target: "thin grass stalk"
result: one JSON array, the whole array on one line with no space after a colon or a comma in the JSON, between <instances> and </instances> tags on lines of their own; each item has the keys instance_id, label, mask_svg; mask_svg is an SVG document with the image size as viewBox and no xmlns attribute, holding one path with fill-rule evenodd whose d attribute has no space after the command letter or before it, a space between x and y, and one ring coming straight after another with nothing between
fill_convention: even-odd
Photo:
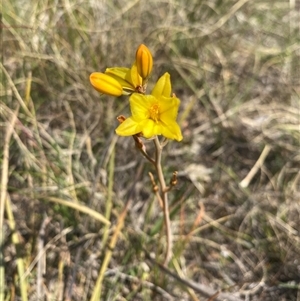
<instances>
[{"instance_id":1,"label":"thin grass stalk","mask_svg":"<svg viewBox=\"0 0 300 301\"><path fill-rule=\"evenodd\" d=\"M118 220L117 224L112 237L109 244L106 249L103 261L99 272L97 281L92 294L91 301L96 301L100 300L102 291L102 285L105 273L112 256L113 250L115 247L120 233L123 227L125 218L127 214L128 209L131 202L130 198L126 205L119 217Z\"/></svg>"},{"instance_id":2,"label":"thin grass stalk","mask_svg":"<svg viewBox=\"0 0 300 301\"><path fill-rule=\"evenodd\" d=\"M12 232L12 241L15 246L17 257L16 263L20 282L20 287L21 297L22 301L28 301L27 292L27 279L22 277L25 271L23 259L19 255L19 246L20 242L16 229L14 217L12 211L10 199L7 193L8 176L9 156L9 146L11 138L13 133L19 110L19 104L17 108L12 116L10 123L8 123L4 144L2 170L1 190L0 225L2 229L0 238L1 254L0 262L1 266L0 277L0 300L4 300L4 293L5 282L4 278L5 274L3 258L4 232L3 233L4 212L4 208L5 208L9 223L10 228Z\"/></svg>"},{"instance_id":3,"label":"thin grass stalk","mask_svg":"<svg viewBox=\"0 0 300 301\"><path fill-rule=\"evenodd\" d=\"M134 190L137 179L139 178L142 172L143 168L143 164L141 164L138 169L132 184L129 194L128 199L123 210L119 216L117 222L117 224L114 230L113 236L111 238L110 242L107 247L101 267L99 272L97 281L92 294L90 301L99 301L101 297L102 291L102 285L104 277L105 272L111 259L113 251L115 247L120 233L124 225L124 222L133 199Z\"/></svg>"},{"instance_id":4,"label":"thin grass stalk","mask_svg":"<svg viewBox=\"0 0 300 301\"><path fill-rule=\"evenodd\" d=\"M180 267L179 263L177 258L180 258L178 257L172 260L172 263L179 277L183 279L185 275L184 274ZM195 293L193 289L188 286L187 285L186 289L190 296L191 300L196 301L200 301Z\"/></svg>"},{"instance_id":5,"label":"thin grass stalk","mask_svg":"<svg viewBox=\"0 0 300 301\"><path fill-rule=\"evenodd\" d=\"M114 178L115 158L115 148L112 149L114 150L112 150L109 162L109 167L108 186L108 191L106 205L105 218L108 220L110 220L111 212L113 204L112 203L113 186L114 182ZM105 246L108 238L109 230L109 225L106 225L104 229L104 232L102 240L102 246Z\"/></svg>"},{"instance_id":6,"label":"thin grass stalk","mask_svg":"<svg viewBox=\"0 0 300 301\"><path fill-rule=\"evenodd\" d=\"M17 108L11 118L10 122L7 122L7 128L6 135L4 141L2 166L1 183L0 209L0 229L1 227L0 236L0 300L3 301L5 296L5 279L4 256L4 226L3 228L4 220L4 214L5 206L7 195L8 173L9 161L9 146L10 142L14 129L15 123L16 123L19 110L19 104Z\"/></svg>"},{"instance_id":7,"label":"thin grass stalk","mask_svg":"<svg viewBox=\"0 0 300 301\"><path fill-rule=\"evenodd\" d=\"M70 187L72 187L70 191L71 196L73 200L77 203L79 203L75 187L75 183L73 175L72 166L73 168L73 157L74 145L76 137L76 127L74 117L70 104L66 101L64 103L69 119L71 128L72 129L70 133L68 149L69 149L69 154L66 167L67 169L68 177L67 177Z\"/></svg>"},{"instance_id":8,"label":"thin grass stalk","mask_svg":"<svg viewBox=\"0 0 300 301\"><path fill-rule=\"evenodd\" d=\"M4 277L5 273L3 261L3 254L4 236L3 229L4 205L8 219L10 228L12 232L12 241L15 246L17 257L16 261L20 284L21 300L26 301L28 300L27 291L27 281L25 277L23 277L24 273L25 273L24 262L19 253L19 247L20 242L18 234L16 231L16 226L11 206L10 198L7 192L8 175L9 157L9 146L11 138L17 118L20 106L18 105L7 128L4 144L3 166L2 170L1 193L0 225L2 229L0 241L1 251L1 256L0 293L0 300L4 300L4 293L5 282Z\"/></svg>"},{"instance_id":9,"label":"thin grass stalk","mask_svg":"<svg viewBox=\"0 0 300 301\"><path fill-rule=\"evenodd\" d=\"M9 195L7 193L6 200L6 212L8 219L10 228L13 234L12 235L12 241L15 247L16 251L17 259L16 261L19 278L20 285L21 299L22 301L26 301L28 300L27 291L28 284L27 283L27 278L22 276L25 274L25 267L24 262L21 256L19 251L20 247L19 246L20 244L19 235L16 228L16 225L11 206L11 203Z\"/></svg>"},{"instance_id":10,"label":"thin grass stalk","mask_svg":"<svg viewBox=\"0 0 300 301\"><path fill-rule=\"evenodd\" d=\"M1 70L5 76L12 91L17 100L18 100L19 104L22 108L28 117L33 118L33 116L32 114L26 105L23 99L19 93L19 92L16 87L13 81L5 67L4 67L1 62L0 66Z\"/></svg>"},{"instance_id":11,"label":"thin grass stalk","mask_svg":"<svg viewBox=\"0 0 300 301\"><path fill-rule=\"evenodd\" d=\"M107 225L110 225L110 221L106 219L103 215L88 207L84 205L77 203L75 203L71 201L67 201L59 198L53 197L47 197L44 199L58 204L72 208L86 214L95 219Z\"/></svg>"}]
</instances>

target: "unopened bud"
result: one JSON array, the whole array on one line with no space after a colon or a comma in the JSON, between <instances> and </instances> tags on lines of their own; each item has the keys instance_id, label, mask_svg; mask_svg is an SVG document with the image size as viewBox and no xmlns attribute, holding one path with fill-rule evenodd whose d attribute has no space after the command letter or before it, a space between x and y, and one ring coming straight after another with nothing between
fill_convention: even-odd
<instances>
[{"instance_id":1,"label":"unopened bud","mask_svg":"<svg viewBox=\"0 0 300 301\"><path fill-rule=\"evenodd\" d=\"M124 122L126 119L127 118L123 115L121 115L117 117L117 121L118 120L120 124Z\"/></svg>"},{"instance_id":2,"label":"unopened bud","mask_svg":"<svg viewBox=\"0 0 300 301\"><path fill-rule=\"evenodd\" d=\"M176 170L174 173L173 171L172 179L171 177L170 184L171 186L175 186L177 183L177 177L178 173Z\"/></svg>"},{"instance_id":3,"label":"unopened bud","mask_svg":"<svg viewBox=\"0 0 300 301\"><path fill-rule=\"evenodd\" d=\"M95 89L99 92L107 95L116 96L121 96L123 92L123 89L121 85L117 80L110 76L106 74L98 72L95 72L90 75L90 82Z\"/></svg>"},{"instance_id":4,"label":"unopened bud","mask_svg":"<svg viewBox=\"0 0 300 301\"><path fill-rule=\"evenodd\" d=\"M141 44L138 48L136 54L136 59L137 69L138 73L143 79L144 80L148 78L152 71L153 63L153 58L149 49L143 44Z\"/></svg>"}]
</instances>

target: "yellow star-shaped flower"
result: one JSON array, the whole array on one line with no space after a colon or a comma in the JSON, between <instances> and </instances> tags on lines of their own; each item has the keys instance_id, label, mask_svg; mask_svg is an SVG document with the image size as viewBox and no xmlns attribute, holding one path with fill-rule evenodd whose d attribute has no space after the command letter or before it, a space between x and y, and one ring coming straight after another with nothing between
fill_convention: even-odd
<instances>
[{"instance_id":1,"label":"yellow star-shaped flower","mask_svg":"<svg viewBox=\"0 0 300 301\"><path fill-rule=\"evenodd\" d=\"M157 135L162 135L167 138L179 141L183 140L180 128L176 121L180 100L175 97L170 97L171 90L170 75L166 72L157 82L151 94L152 95L144 95L136 93L132 94L129 101L132 115L119 125L120 126L116 129L116 133L121 136L129 136L142 133L145 138L150 138Z\"/></svg>"}]
</instances>

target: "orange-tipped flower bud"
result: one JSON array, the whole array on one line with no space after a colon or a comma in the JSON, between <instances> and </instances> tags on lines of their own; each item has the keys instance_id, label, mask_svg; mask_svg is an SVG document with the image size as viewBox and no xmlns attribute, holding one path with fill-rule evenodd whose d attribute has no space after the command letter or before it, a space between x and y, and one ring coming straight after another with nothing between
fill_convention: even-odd
<instances>
[{"instance_id":1,"label":"orange-tipped flower bud","mask_svg":"<svg viewBox=\"0 0 300 301\"><path fill-rule=\"evenodd\" d=\"M121 85L117 80L110 76L106 74L97 72L95 72L90 75L90 82L95 89L99 92L107 95L116 96L121 96L123 92L123 89Z\"/></svg>"},{"instance_id":2,"label":"orange-tipped flower bud","mask_svg":"<svg viewBox=\"0 0 300 301\"><path fill-rule=\"evenodd\" d=\"M141 44L138 48L136 54L136 61L138 74L145 80L148 78L151 73L153 65L153 59L150 50L143 44Z\"/></svg>"}]
</instances>

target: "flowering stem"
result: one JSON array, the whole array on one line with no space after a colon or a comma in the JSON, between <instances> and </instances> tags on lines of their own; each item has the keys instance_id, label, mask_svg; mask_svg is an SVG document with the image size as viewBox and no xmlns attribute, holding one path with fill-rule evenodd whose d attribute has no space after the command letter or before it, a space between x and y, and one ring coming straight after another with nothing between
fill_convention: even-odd
<instances>
[{"instance_id":1,"label":"flowering stem","mask_svg":"<svg viewBox=\"0 0 300 301\"><path fill-rule=\"evenodd\" d=\"M163 145L161 145L157 136L154 138L154 142L156 150L155 163L154 163L157 173L161 191L161 198L163 203L163 207L164 221L166 230L167 242L167 249L164 261L164 266L168 265L172 255L172 236L170 220L169 213L168 199L167 188L164 177L161 164L162 151Z\"/></svg>"}]
</instances>

